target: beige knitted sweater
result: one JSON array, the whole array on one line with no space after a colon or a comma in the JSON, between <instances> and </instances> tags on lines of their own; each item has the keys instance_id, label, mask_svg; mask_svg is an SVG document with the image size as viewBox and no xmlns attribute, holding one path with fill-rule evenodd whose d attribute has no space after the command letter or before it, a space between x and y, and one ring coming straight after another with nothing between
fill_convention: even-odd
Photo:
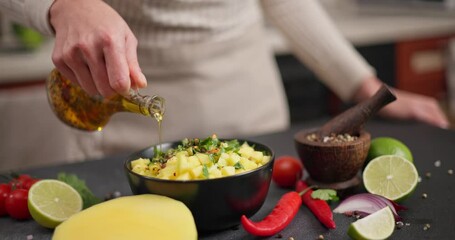
<instances>
[{"instance_id":1,"label":"beige knitted sweater","mask_svg":"<svg viewBox=\"0 0 455 240\"><path fill-rule=\"evenodd\" d=\"M167 111L164 122L163 140L174 140L186 137L201 137L214 133L224 137L262 134L285 129L289 124L287 103L271 49L264 31L263 16L284 33L297 57L317 74L323 82L343 99L348 100L362 81L373 74L373 70L341 35L316 0L106 0L129 24L139 41L138 54L140 64L149 82L149 87L144 92L150 94L159 94L167 99ZM68 158L89 158L91 153L102 151L106 153L124 150L139 149L157 141L155 126L151 120L128 114L117 114L101 134L92 135L98 143L84 149L82 155L74 154ZM46 34L53 35L48 19L48 12L53 0L0 0L0 7L20 22L33 27Z\"/></svg>"},{"instance_id":2,"label":"beige knitted sweater","mask_svg":"<svg viewBox=\"0 0 455 240\"><path fill-rule=\"evenodd\" d=\"M186 44L206 42L221 42L236 38L245 33L252 24L260 21L261 10L266 13L267 18L285 34L290 42L296 55L319 75L324 82L344 100L348 100L362 79L373 72L366 62L359 56L339 33L316 0L183 0L105 0L118 11L131 26L139 40L142 46L172 46L176 44ZM35 28L45 34L52 35L53 33L48 21L48 9L54 0L0 0L1 9L11 15L18 21ZM157 58L163 57L157 54L150 57ZM262 8L258 8L258 3Z\"/></svg>"}]
</instances>

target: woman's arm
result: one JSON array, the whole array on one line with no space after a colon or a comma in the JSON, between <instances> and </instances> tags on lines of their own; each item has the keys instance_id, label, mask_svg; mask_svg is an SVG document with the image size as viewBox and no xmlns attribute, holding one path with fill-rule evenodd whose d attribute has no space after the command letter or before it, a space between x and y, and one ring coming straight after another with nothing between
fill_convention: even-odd
<instances>
[{"instance_id":1,"label":"woman's arm","mask_svg":"<svg viewBox=\"0 0 455 240\"><path fill-rule=\"evenodd\" d=\"M289 41L295 55L307 66L316 73L322 81L344 101L361 101L373 95L382 83L376 78L374 69L367 63L355 49L342 35L317 0L283 0L279 1L271 0L262 0L261 2L265 13L269 20L282 31ZM440 108L435 99L402 91L395 90L397 101L386 106L380 113L384 116L399 119L413 119L445 128L449 125L446 117Z\"/></svg>"},{"instance_id":2,"label":"woman's arm","mask_svg":"<svg viewBox=\"0 0 455 240\"><path fill-rule=\"evenodd\" d=\"M392 118L405 120L410 119L417 120L436 126L443 128L449 128L449 122L445 114L440 107L436 99L422 95L412 93L396 89L392 89L397 97L397 101L391 103L382 109L379 113L382 116ZM378 90L382 83L379 79L372 77L364 80L361 84L359 88L355 93L353 97L354 101L358 102L371 96Z\"/></svg>"},{"instance_id":3,"label":"woman's arm","mask_svg":"<svg viewBox=\"0 0 455 240\"><path fill-rule=\"evenodd\" d=\"M286 37L294 54L300 60L308 67L331 89L344 101L348 101L360 85L361 81L367 76L374 76L374 70L359 54L347 40L342 36L329 17L317 0L283 0L279 1L269 0L262 0L262 5L265 13L268 18Z\"/></svg>"},{"instance_id":4,"label":"woman's arm","mask_svg":"<svg viewBox=\"0 0 455 240\"><path fill-rule=\"evenodd\" d=\"M117 12L101 0L0 0L0 8L14 20L27 26L33 27L43 33L50 35L55 35L55 43L52 55L53 62L60 71L73 82L78 84L87 92L92 95L99 94L106 97L116 93L127 95L131 86L141 88L146 86L147 82L139 66L137 55L137 40L127 24Z\"/></svg>"}]
</instances>

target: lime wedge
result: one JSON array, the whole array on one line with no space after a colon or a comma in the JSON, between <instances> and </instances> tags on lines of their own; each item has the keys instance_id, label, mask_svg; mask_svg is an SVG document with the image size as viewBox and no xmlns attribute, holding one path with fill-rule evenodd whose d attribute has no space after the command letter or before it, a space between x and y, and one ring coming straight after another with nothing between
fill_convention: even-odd
<instances>
[{"instance_id":1,"label":"lime wedge","mask_svg":"<svg viewBox=\"0 0 455 240\"><path fill-rule=\"evenodd\" d=\"M366 190L371 193L380 195L394 201L401 201L409 197L417 185L418 181L418 173L413 163L400 156L392 155L384 155L376 158L369 162L363 172L363 179Z\"/></svg>"},{"instance_id":2,"label":"lime wedge","mask_svg":"<svg viewBox=\"0 0 455 240\"><path fill-rule=\"evenodd\" d=\"M358 240L386 239L391 236L394 230L395 226L394 216L390 208L388 206L384 208L350 224L348 231L348 235L352 238Z\"/></svg>"},{"instance_id":3,"label":"lime wedge","mask_svg":"<svg viewBox=\"0 0 455 240\"><path fill-rule=\"evenodd\" d=\"M30 188L28 196L28 205L30 213L35 221L42 226L49 228L54 228L74 214L79 212L82 210L83 202L81 197L75 189L69 185L61 181L48 179L41 180L36 183Z\"/></svg>"}]
</instances>

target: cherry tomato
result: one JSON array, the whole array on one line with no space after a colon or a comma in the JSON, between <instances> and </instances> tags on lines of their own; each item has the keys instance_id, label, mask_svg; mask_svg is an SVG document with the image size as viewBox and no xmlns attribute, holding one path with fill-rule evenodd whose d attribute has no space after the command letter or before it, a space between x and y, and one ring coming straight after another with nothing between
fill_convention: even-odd
<instances>
[{"instance_id":1,"label":"cherry tomato","mask_svg":"<svg viewBox=\"0 0 455 240\"><path fill-rule=\"evenodd\" d=\"M32 185L39 181L41 179L31 178L26 180L25 180L22 185L22 188L28 190L30 189Z\"/></svg>"},{"instance_id":2,"label":"cherry tomato","mask_svg":"<svg viewBox=\"0 0 455 240\"><path fill-rule=\"evenodd\" d=\"M15 219L22 220L31 218L28 207L28 190L24 189L14 189L8 196L5 203L5 207L7 212L9 216Z\"/></svg>"},{"instance_id":3,"label":"cherry tomato","mask_svg":"<svg viewBox=\"0 0 455 240\"><path fill-rule=\"evenodd\" d=\"M273 168L272 175L272 180L279 186L285 188L290 188L295 186L296 182L302 178L303 174L303 165L300 160L292 156L284 156L278 157L275 161Z\"/></svg>"},{"instance_id":4,"label":"cherry tomato","mask_svg":"<svg viewBox=\"0 0 455 240\"><path fill-rule=\"evenodd\" d=\"M6 209L5 206L6 200L11 191L11 187L9 184L3 183L1 184L0 185L0 217L3 216L7 215Z\"/></svg>"},{"instance_id":5,"label":"cherry tomato","mask_svg":"<svg viewBox=\"0 0 455 240\"><path fill-rule=\"evenodd\" d=\"M21 174L17 176L10 181L9 184L13 190L23 188L23 184L33 178L29 175L25 174Z\"/></svg>"}]
</instances>

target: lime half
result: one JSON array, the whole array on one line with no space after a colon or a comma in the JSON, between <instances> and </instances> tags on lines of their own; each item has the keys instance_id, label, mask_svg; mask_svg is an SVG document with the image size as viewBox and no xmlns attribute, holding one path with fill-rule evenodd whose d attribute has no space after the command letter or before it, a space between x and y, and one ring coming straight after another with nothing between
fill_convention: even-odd
<instances>
[{"instance_id":1,"label":"lime half","mask_svg":"<svg viewBox=\"0 0 455 240\"><path fill-rule=\"evenodd\" d=\"M413 163L400 156L392 155L384 155L376 158L369 162L363 172L363 179L366 190L371 193L380 195L394 201L400 201L410 196L417 185L418 181L418 173Z\"/></svg>"},{"instance_id":2,"label":"lime half","mask_svg":"<svg viewBox=\"0 0 455 240\"><path fill-rule=\"evenodd\" d=\"M386 239L391 236L393 232L395 227L395 223L394 216L390 208L388 206L371 214L355 222L351 223L348 229L348 235L352 238L358 240Z\"/></svg>"},{"instance_id":3,"label":"lime half","mask_svg":"<svg viewBox=\"0 0 455 240\"><path fill-rule=\"evenodd\" d=\"M82 210L83 202L81 197L75 189L69 185L61 181L48 179L41 180L36 183L30 188L28 196L28 204L29 210L34 220L41 225L48 228L54 228L74 214L79 212Z\"/></svg>"}]
</instances>

